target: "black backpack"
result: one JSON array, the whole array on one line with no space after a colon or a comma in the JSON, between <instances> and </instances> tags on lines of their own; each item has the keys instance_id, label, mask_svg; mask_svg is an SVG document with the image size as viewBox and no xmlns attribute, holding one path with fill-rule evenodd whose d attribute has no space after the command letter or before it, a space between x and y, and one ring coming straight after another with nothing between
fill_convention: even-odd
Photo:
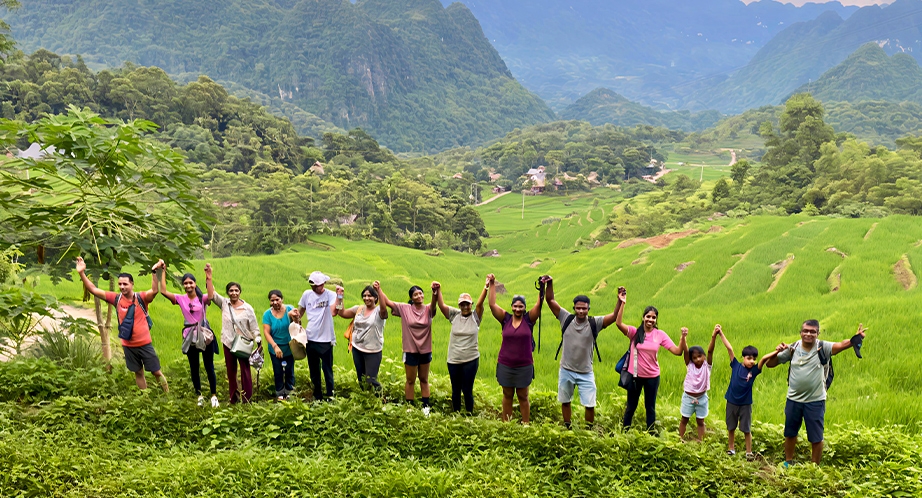
<instances>
[{"instance_id":1,"label":"black backpack","mask_svg":"<svg viewBox=\"0 0 922 498\"><path fill-rule=\"evenodd\" d=\"M597 329L596 320L591 317L587 317L592 334L593 342L593 348L597 356L600 363L602 362L600 352L596 342L599 331ZM561 341L558 347L555 357L555 362L558 358L562 349L563 339L563 335L576 317L576 315L570 314L562 324Z\"/></svg>"},{"instance_id":2,"label":"black backpack","mask_svg":"<svg viewBox=\"0 0 922 498\"><path fill-rule=\"evenodd\" d=\"M820 340L817 341L818 355L824 370L825 388L828 391L832 384L834 379L834 370L832 361L832 357L826 356L824 349L824 341ZM802 341L797 341L791 346L792 350L792 357L791 362L793 362L793 352L800 343ZM788 385L790 382L790 366L789 364L788 379Z\"/></svg>"}]
</instances>

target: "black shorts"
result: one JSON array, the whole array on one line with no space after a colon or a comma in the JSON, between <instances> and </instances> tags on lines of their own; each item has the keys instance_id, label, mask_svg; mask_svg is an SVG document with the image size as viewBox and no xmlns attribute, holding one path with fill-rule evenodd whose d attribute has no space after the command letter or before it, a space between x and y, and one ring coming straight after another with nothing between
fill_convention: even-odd
<instances>
[{"instance_id":1,"label":"black shorts","mask_svg":"<svg viewBox=\"0 0 922 498\"><path fill-rule=\"evenodd\" d=\"M131 347L123 346L123 350L125 358L127 369L133 372L138 372L144 370L151 372L156 372L161 370L160 361L151 343L146 345L137 347Z\"/></svg>"},{"instance_id":2,"label":"black shorts","mask_svg":"<svg viewBox=\"0 0 922 498\"><path fill-rule=\"evenodd\" d=\"M432 353L419 353L403 352L403 361L406 366L416 366L423 365L431 363L432 359Z\"/></svg>"},{"instance_id":3,"label":"black shorts","mask_svg":"<svg viewBox=\"0 0 922 498\"><path fill-rule=\"evenodd\" d=\"M752 406L751 404L745 405L737 405L727 402L726 405L726 415L725 419L728 431L735 431L738 427L740 431L747 434L751 432Z\"/></svg>"},{"instance_id":4,"label":"black shorts","mask_svg":"<svg viewBox=\"0 0 922 498\"><path fill-rule=\"evenodd\" d=\"M529 387L534 377L534 366L530 365L519 367L511 367L501 364L497 364L496 373L496 378L501 387L508 387L520 389Z\"/></svg>"},{"instance_id":5,"label":"black shorts","mask_svg":"<svg viewBox=\"0 0 922 498\"><path fill-rule=\"evenodd\" d=\"M825 400L807 403L797 402L787 399L785 409L785 421L784 436L787 438L797 437L802 423L806 426L807 437L810 443L815 443L822 442L824 438L824 428Z\"/></svg>"}]
</instances>

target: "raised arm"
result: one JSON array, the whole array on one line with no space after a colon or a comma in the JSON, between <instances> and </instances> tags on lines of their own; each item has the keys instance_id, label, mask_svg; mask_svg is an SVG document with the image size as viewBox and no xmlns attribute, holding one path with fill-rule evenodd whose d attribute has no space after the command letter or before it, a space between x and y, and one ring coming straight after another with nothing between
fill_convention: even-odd
<instances>
[{"instance_id":1,"label":"raised arm","mask_svg":"<svg viewBox=\"0 0 922 498\"><path fill-rule=\"evenodd\" d=\"M433 310L437 307L442 313L445 318L448 319L450 310L444 301L443 293L441 291L440 282L432 282L432 300L433 302L431 307Z\"/></svg>"},{"instance_id":2,"label":"raised arm","mask_svg":"<svg viewBox=\"0 0 922 498\"><path fill-rule=\"evenodd\" d=\"M671 348L667 348L671 353L677 356L682 355L688 355L687 339L688 331L687 327L683 327L681 330L681 337L679 345L674 346Z\"/></svg>"},{"instance_id":3,"label":"raised arm","mask_svg":"<svg viewBox=\"0 0 922 498\"><path fill-rule=\"evenodd\" d=\"M623 305L620 299L617 299L615 305L613 312L604 316L603 321L602 327L605 328L611 325L616 322L617 318L621 312Z\"/></svg>"},{"instance_id":4,"label":"raised arm","mask_svg":"<svg viewBox=\"0 0 922 498\"><path fill-rule=\"evenodd\" d=\"M82 257L78 257L76 261L76 269L82 281L84 286L90 294L102 300L105 300L105 292L94 285L88 278L85 273L86 269L86 264Z\"/></svg>"},{"instance_id":5,"label":"raised arm","mask_svg":"<svg viewBox=\"0 0 922 498\"><path fill-rule=\"evenodd\" d=\"M396 309L396 304L389 299L383 291L378 281L375 281L373 286L378 293L379 299L379 303L384 306L388 307L393 313Z\"/></svg>"},{"instance_id":6,"label":"raised arm","mask_svg":"<svg viewBox=\"0 0 922 498\"><path fill-rule=\"evenodd\" d=\"M504 309L497 305L496 299L495 276L492 274L487 275L487 279L489 290L488 295L489 305L491 309L491 312L495 319L502 324L505 318L506 312Z\"/></svg>"},{"instance_id":7,"label":"raised arm","mask_svg":"<svg viewBox=\"0 0 922 498\"><path fill-rule=\"evenodd\" d=\"M772 367L777 365L777 359L776 357L778 353L777 349L763 356L760 360L758 364L759 370L762 370L765 365L770 361L774 359L776 364L770 366Z\"/></svg>"},{"instance_id":8,"label":"raised arm","mask_svg":"<svg viewBox=\"0 0 922 498\"><path fill-rule=\"evenodd\" d=\"M689 349L687 345L686 337L687 333L687 329L683 327L682 332L682 337L679 345L685 346L682 349L682 354L685 364L688 365L691 361Z\"/></svg>"},{"instance_id":9,"label":"raised arm","mask_svg":"<svg viewBox=\"0 0 922 498\"><path fill-rule=\"evenodd\" d=\"M344 308L340 310L337 316L344 319L353 319L357 316L357 311L352 308ZM360 309L364 304L358 307Z\"/></svg>"},{"instance_id":10,"label":"raised arm","mask_svg":"<svg viewBox=\"0 0 922 498\"><path fill-rule=\"evenodd\" d=\"M731 360L735 357L733 349L731 344L722 332L720 325L716 325L714 330L717 330L717 334L721 339L724 345L728 352L728 354Z\"/></svg>"},{"instance_id":11,"label":"raised arm","mask_svg":"<svg viewBox=\"0 0 922 498\"><path fill-rule=\"evenodd\" d=\"M334 305L330 307L331 315L332 317L336 317L343 309L344 288L338 284L335 289L336 298L334 302Z\"/></svg>"},{"instance_id":12,"label":"raised arm","mask_svg":"<svg viewBox=\"0 0 922 498\"><path fill-rule=\"evenodd\" d=\"M541 310L543 305L545 290L545 280L541 279L539 285L539 295L533 308L528 312L530 321L533 323L537 322L541 315Z\"/></svg>"},{"instance_id":13,"label":"raised arm","mask_svg":"<svg viewBox=\"0 0 922 498\"><path fill-rule=\"evenodd\" d=\"M159 286L159 273L163 271L165 264L162 260L158 260L158 262L153 265L152 270L152 284L150 293L148 293L145 299L145 303L151 303L160 291Z\"/></svg>"},{"instance_id":14,"label":"raised arm","mask_svg":"<svg viewBox=\"0 0 922 498\"><path fill-rule=\"evenodd\" d=\"M547 276L546 291L546 300L548 304L549 308L555 317L558 317L560 312L561 306L556 302L555 297L553 286L553 280L551 276Z\"/></svg>"},{"instance_id":15,"label":"raised arm","mask_svg":"<svg viewBox=\"0 0 922 498\"><path fill-rule=\"evenodd\" d=\"M615 322L619 330L627 337L629 333L629 327L623 323L623 314L626 303L626 290L623 286L618 288L618 302L616 305Z\"/></svg>"},{"instance_id":16,"label":"raised arm","mask_svg":"<svg viewBox=\"0 0 922 498\"><path fill-rule=\"evenodd\" d=\"M833 343L832 350L832 355L835 355L842 351L843 351L852 347L852 341L856 336L860 336L863 339L866 335L867 328L863 327L863 324L859 324L858 330L855 336L851 338L837 343Z\"/></svg>"},{"instance_id":17,"label":"raised arm","mask_svg":"<svg viewBox=\"0 0 922 498\"><path fill-rule=\"evenodd\" d=\"M486 298L489 286L487 282L481 292L477 302L475 306L475 311L478 317L482 320L483 316L484 306L484 302Z\"/></svg>"},{"instance_id":18,"label":"raised arm","mask_svg":"<svg viewBox=\"0 0 922 498\"><path fill-rule=\"evenodd\" d=\"M707 356L706 360L709 365L713 365L713 352L715 347L716 337L720 330L720 325L718 324L713 332L707 349Z\"/></svg>"},{"instance_id":19,"label":"raised arm","mask_svg":"<svg viewBox=\"0 0 922 498\"><path fill-rule=\"evenodd\" d=\"M779 365L779 362L777 356L789 347L788 345L782 342L776 347L774 352L765 355L760 362L760 365L764 365L763 364L769 368L773 368Z\"/></svg>"},{"instance_id":20,"label":"raised arm","mask_svg":"<svg viewBox=\"0 0 922 498\"><path fill-rule=\"evenodd\" d=\"M165 279L165 275L166 273L164 264L164 271L160 272L160 287L159 292L173 304L175 305L177 303L175 294L167 290Z\"/></svg>"},{"instance_id":21,"label":"raised arm","mask_svg":"<svg viewBox=\"0 0 922 498\"><path fill-rule=\"evenodd\" d=\"M206 276L206 287L207 297L210 302L214 302L215 295L215 291L213 281L213 270L209 262L205 264L204 272Z\"/></svg>"},{"instance_id":22,"label":"raised arm","mask_svg":"<svg viewBox=\"0 0 922 498\"><path fill-rule=\"evenodd\" d=\"M379 281L374 281L372 286L378 294L379 315L381 319L386 319L388 316L387 306L383 294L380 289L380 285Z\"/></svg>"},{"instance_id":23,"label":"raised arm","mask_svg":"<svg viewBox=\"0 0 922 498\"><path fill-rule=\"evenodd\" d=\"M440 283L434 280L431 285L431 290L432 294L430 306L430 317L434 317L437 309L442 309L443 313L446 318L448 317L447 308L444 303L441 293Z\"/></svg>"}]
</instances>

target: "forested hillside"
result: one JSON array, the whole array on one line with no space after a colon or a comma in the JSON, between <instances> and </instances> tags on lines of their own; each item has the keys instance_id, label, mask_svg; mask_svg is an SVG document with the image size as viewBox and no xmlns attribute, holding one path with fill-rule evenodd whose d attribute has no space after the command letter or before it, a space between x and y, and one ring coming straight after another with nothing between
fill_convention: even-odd
<instances>
[{"instance_id":1,"label":"forested hillside","mask_svg":"<svg viewBox=\"0 0 922 498\"><path fill-rule=\"evenodd\" d=\"M723 116L718 111L704 111L693 113L686 111L659 111L630 100L606 88L596 88L558 114L562 119L587 121L596 126L608 123L618 126L632 127L638 125L646 125L686 131L700 131L715 125Z\"/></svg>"},{"instance_id":2,"label":"forested hillside","mask_svg":"<svg viewBox=\"0 0 922 498\"><path fill-rule=\"evenodd\" d=\"M846 20L833 12L828 12L811 21L793 24L777 35L758 52L749 63L714 88L703 88L684 102L687 109L716 109L722 112L742 112L750 108L771 104L779 104L798 87L820 77L823 73L844 60L853 52L868 42L879 42L888 53L906 52L919 60L922 56L922 0L898 0L887 6L872 5L858 10Z\"/></svg>"},{"instance_id":3,"label":"forested hillside","mask_svg":"<svg viewBox=\"0 0 922 498\"><path fill-rule=\"evenodd\" d=\"M26 51L43 48L62 53L82 55L87 64L116 67L126 61L163 68L167 72L205 74L217 80L228 80L268 95L274 95L344 129L364 127L395 151L430 151L483 142L521 126L549 120L554 116L543 102L518 84L480 29L480 24L461 3L444 8L437 0L364 0L354 4L337 0L298 1L238 0L232 2L172 1L105 2L100 0L37 0L24 3L21 9L7 15L15 37Z\"/></svg>"},{"instance_id":4,"label":"forested hillside","mask_svg":"<svg viewBox=\"0 0 922 498\"><path fill-rule=\"evenodd\" d=\"M880 100L892 102L901 102L905 101L922 102L922 69L913 57L904 53L897 53L891 57L876 43L868 43L859 48L844 61L826 72L818 79L802 86L794 93L809 93L821 101L857 102L867 100Z\"/></svg>"}]
</instances>

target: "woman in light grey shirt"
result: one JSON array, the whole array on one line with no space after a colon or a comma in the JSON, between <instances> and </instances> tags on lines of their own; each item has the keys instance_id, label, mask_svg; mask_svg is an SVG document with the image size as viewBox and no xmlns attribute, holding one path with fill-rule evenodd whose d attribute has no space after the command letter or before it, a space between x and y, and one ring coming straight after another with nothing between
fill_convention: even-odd
<instances>
[{"instance_id":1,"label":"woman in light grey shirt","mask_svg":"<svg viewBox=\"0 0 922 498\"><path fill-rule=\"evenodd\" d=\"M240 385L242 389L242 400L245 404L250 402L253 392L253 385L249 358L240 358L234 355L231 350L235 337L240 335L249 340L254 341L254 351L260 347L260 338L258 322L252 307L240 298L242 288L237 282L231 282L226 285L227 298L216 293L213 285L211 264L206 264L205 270L206 278L206 288L209 300L220 307L222 315L221 340L224 351L224 355L229 384L230 403L234 404L240 401L241 397L238 388L237 377L238 363L240 368Z\"/></svg>"},{"instance_id":2,"label":"woman in light grey shirt","mask_svg":"<svg viewBox=\"0 0 922 498\"><path fill-rule=\"evenodd\" d=\"M363 305L341 310L338 316L347 319L353 319L352 335L350 342L355 367L360 387L369 386L376 392L380 392L381 386L377 378L383 354L384 329L388 313L384 301L378 302L378 282L373 285L366 286L362 292Z\"/></svg>"},{"instance_id":3,"label":"woman in light grey shirt","mask_svg":"<svg viewBox=\"0 0 922 498\"><path fill-rule=\"evenodd\" d=\"M475 308L470 294L462 293L458 300L458 308L450 307L445 304L439 283L435 282L432 286L437 295L438 305L442 313L451 324L447 363L452 389L452 397L453 411L457 412L461 410L461 401L463 396L465 408L468 413L472 413L474 404L473 391L474 382L479 366L479 356L478 337L484 302L487 294L488 285L486 284L480 295Z\"/></svg>"}]
</instances>

